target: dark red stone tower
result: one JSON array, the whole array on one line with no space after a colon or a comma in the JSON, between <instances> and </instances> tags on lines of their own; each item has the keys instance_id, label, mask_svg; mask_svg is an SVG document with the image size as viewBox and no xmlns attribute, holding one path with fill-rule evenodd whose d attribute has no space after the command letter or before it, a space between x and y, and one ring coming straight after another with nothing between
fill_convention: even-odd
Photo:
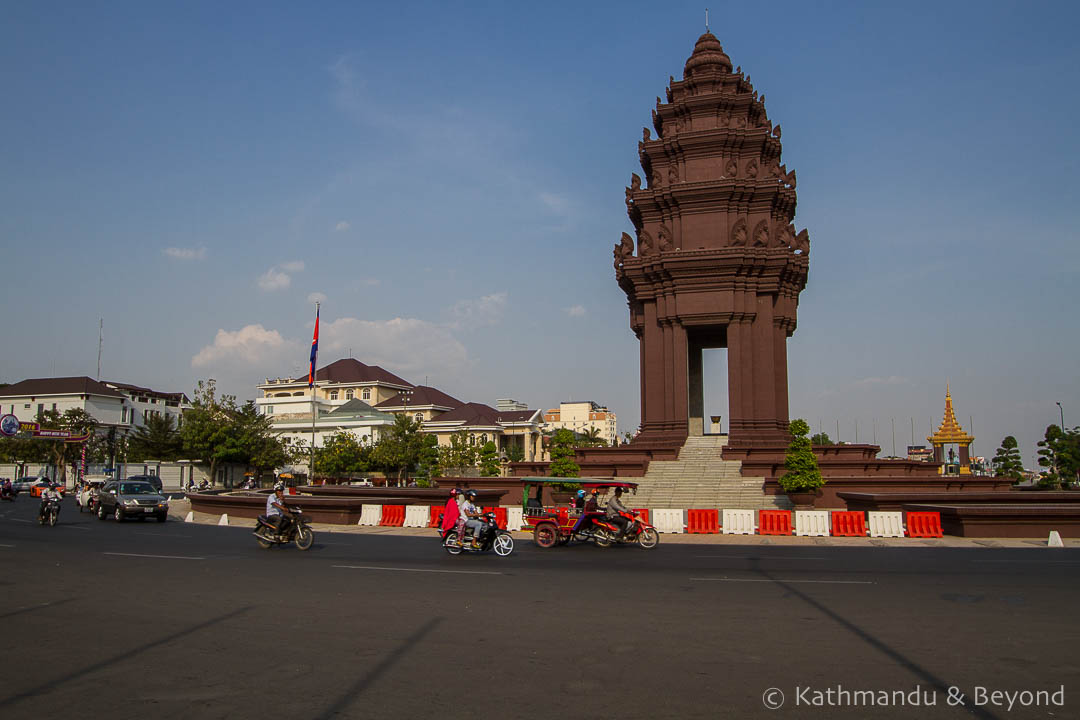
<instances>
[{"instance_id":1,"label":"dark red stone tower","mask_svg":"<svg viewBox=\"0 0 1080 720\"><path fill-rule=\"evenodd\" d=\"M806 229L797 233L792 222L796 209L795 174L781 165L780 128L769 121L763 101L739 67L735 69L715 36L708 32L700 37L679 81L672 78L663 103L658 97L653 119L656 138L646 129L638 152L645 182L635 174L626 193L627 211L636 231L636 241L626 233L615 247L615 274L628 299L631 327L640 341L641 429L637 442L660 447L681 446L688 434L701 435L704 427L702 351L708 348L728 349L729 442L732 447L786 445L788 416L786 340L795 331L798 297L807 280L809 241Z\"/></svg>"}]
</instances>

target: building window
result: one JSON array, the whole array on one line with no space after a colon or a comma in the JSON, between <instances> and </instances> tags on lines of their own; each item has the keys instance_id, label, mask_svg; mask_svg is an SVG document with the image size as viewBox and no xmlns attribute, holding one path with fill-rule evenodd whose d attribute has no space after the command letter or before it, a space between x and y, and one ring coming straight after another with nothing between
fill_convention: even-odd
<instances>
[{"instance_id":1,"label":"building window","mask_svg":"<svg viewBox=\"0 0 1080 720\"><path fill-rule=\"evenodd\" d=\"M29 409L31 408L31 404L27 403L29 404L24 404L24 409Z\"/></svg>"},{"instance_id":2,"label":"building window","mask_svg":"<svg viewBox=\"0 0 1080 720\"><path fill-rule=\"evenodd\" d=\"M346 391L345 398L346 400L350 400L354 399L354 390L350 389Z\"/></svg>"},{"instance_id":3,"label":"building window","mask_svg":"<svg viewBox=\"0 0 1080 720\"><path fill-rule=\"evenodd\" d=\"M271 405L267 405L269 406L265 406L265 409L264 414L267 415L273 415L274 413L274 407Z\"/></svg>"},{"instance_id":4,"label":"building window","mask_svg":"<svg viewBox=\"0 0 1080 720\"><path fill-rule=\"evenodd\" d=\"M44 409L44 405L43 403L39 403L37 407L37 414L39 418L43 415Z\"/></svg>"},{"instance_id":5,"label":"building window","mask_svg":"<svg viewBox=\"0 0 1080 720\"><path fill-rule=\"evenodd\" d=\"M338 398L338 391L336 390L331 390L330 393L330 400L335 402Z\"/></svg>"},{"instance_id":6,"label":"building window","mask_svg":"<svg viewBox=\"0 0 1080 720\"><path fill-rule=\"evenodd\" d=\"M362 399L366 401L371 399L371 388L364 388L362 391Z\"/></svg>"},{"instance_id":7,"label":"building window","mask_svg":"<svg viewBox=\"0 0 1080 720\"><path fill-rule=\"evenodd\" d=\"M423 414L418 412L417 414L416 412L415 417L414 416L415 421L418 425L423 423L424 419Z\"/></svg>"},{"instance_id":8,"label":"building window","mask_svg":"<svg viewBox=\"0 0 1080 720\"><path fill-rule=\"evenodd\" d=\"M125 424L127 423L127 408L123 406L122 411L122 423Z\"/></svg>"}]
</instances>

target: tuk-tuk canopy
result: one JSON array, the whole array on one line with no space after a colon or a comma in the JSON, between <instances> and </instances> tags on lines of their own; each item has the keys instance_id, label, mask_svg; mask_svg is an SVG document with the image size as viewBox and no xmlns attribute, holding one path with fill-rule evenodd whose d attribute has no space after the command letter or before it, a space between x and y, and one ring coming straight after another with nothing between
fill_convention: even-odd
<instances>
[{"instance_id":1,"label":"tuk-tuk canopy","mask_svg":"<svg viewBox=\"0 0 1080 720\"><path fill-rule=\"evenodd\" d=\"M521 481L525 486L538 485L550 485L576 483L588 490L621 487L625 489L634 489L638 488L638 483L612 479L598 478L530 477L522 477Z\"/></svg>"},{"instance_id":2,"label":"tuk-tuk canopy","mask_svg":"<svg viewBox=\"0 0 1080 720\"><path fill-rule=\"evenodd\" d=\"M523 484L522 508L529 507L531 489L535 486L554 485L572 483L580 484L587 492L600 491L615 488L620 488L637 492L638 483L605 478L566 478L544 477L525 477L521 478Z\"/></svg>"}]
</instances>

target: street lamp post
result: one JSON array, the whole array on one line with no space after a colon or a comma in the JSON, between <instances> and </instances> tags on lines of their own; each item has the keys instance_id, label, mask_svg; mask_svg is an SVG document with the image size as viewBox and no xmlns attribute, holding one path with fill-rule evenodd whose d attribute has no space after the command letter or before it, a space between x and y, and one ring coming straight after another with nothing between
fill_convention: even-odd
<instances>
[{"instance_id":1,"label":"street lamp post","mask_svg":"<svg viewBox=\"0 0 1080 720\"><path fill-rule=\"evenodd\" d=\"M401 390L403 402L403 413L407 423L411 423L408 413L408 402L410 397L413 393L412 389ZM399 471L399 476L398 481L400 486L402 479Z\"/></svg>"},{"instance_id":2,"label":"street lamp post","mask_svg":"<svg viewBox=\"0 0 1080 720\"><path fill-rule=\"evenodd\" d=\"M1060 402L1056 402L1056 404L1059 408L1060 418L1060 423L1061 421L1060 427L1063 435L1065 431L1062 406Z\"/></svg>"}]
</instances>

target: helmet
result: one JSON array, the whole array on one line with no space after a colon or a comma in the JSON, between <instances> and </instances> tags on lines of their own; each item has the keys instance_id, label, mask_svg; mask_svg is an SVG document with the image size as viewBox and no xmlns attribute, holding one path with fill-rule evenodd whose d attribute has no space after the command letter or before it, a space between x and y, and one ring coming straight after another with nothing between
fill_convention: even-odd
<instances>
[{"instance_id":1,"label":"helmet","mask_svg":"<svg viewBox=\"0 0 1080 720\"><path fill-rule=\"evenodd\" d=\"M276 492L280 491L284 491L286 485L282 482L277 482L274 486L274 491Z\"/></svg>"},{"instance_id":2,"label":"helmet","mask_svg":"<svg viewBox=\"0 0 1080 720\"><path fill-rule=\"evenodd\" d=\"M469 489L465 491L465 495L470 499L473 499L477 497L477 492L473 489Z\"/></svg>"},{"instance_id":3,"label":"helmet","mask_svg":"<svg viewBox=\"0 0 1080 720\"><path fill-rule=\"evenodd\" d=\"M583 489L579 489L575 495L579 498L584 498L586 494L585 490Z\"/></svg>"},{"instance_id":4,"label":"helmet","mask_svg":"<svg viewBox=\"0 0 1080 720\"><path fill-rule=\"evenodd\" d=\"M450 497L455 497L460 494L460 491L456 488L454 488L450 490Z\"/></svg>"}]
</instances>

